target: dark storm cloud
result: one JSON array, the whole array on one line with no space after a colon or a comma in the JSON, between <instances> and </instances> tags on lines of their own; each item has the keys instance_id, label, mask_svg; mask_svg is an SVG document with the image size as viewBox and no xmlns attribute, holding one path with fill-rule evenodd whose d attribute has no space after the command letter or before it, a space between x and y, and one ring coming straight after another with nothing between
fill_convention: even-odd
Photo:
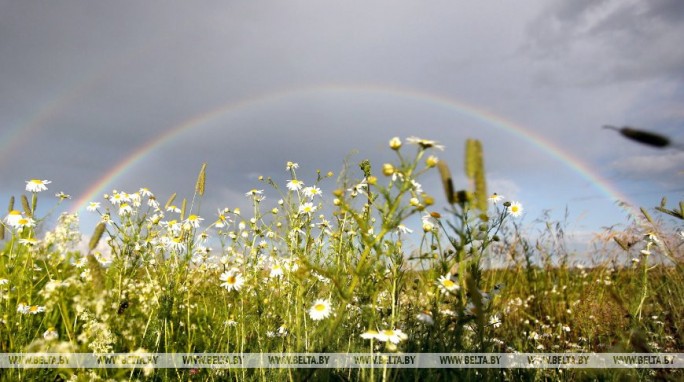
<instances>
[{"instance_id":1,"label":"dark storm cloud","mask_svg":"<svg viewBox=\"0 0 684 382\"><path fill-rule=\"evenodd\" d=\"M684 24L678 21L682 19L682 2L677 0L629 1L600 0L596 1L585 1L557 2L552 5L528 26L529 41L525 50L540 60L539 65L547 80L551 75L556 82L590 85L613 83L617 81L674 80L682 81L684 73L684 52L676 47L684 45Z\"/></svg>"}]
</instances>

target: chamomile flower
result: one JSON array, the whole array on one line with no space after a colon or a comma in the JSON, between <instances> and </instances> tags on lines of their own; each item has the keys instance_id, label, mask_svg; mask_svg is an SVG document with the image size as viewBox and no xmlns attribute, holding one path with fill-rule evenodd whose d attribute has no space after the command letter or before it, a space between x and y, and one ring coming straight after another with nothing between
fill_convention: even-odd
<instances>
[{"instance_id":1,"label":"chamomile flower","mask_svg":"<svg viewBox=\"0 0 684 382\"><path fill-rule=\"evenodd\" d=\"M284 272L283 266L280 263L276 262L270 268L269 278L273 279L274 278L278 278L283 276Z\"/></svg>"},{"instance_id":2,"label":"chamomile flower","mask_svg":"<svg viewBox=\"0 0 684 382\"><path fill-rule=\"evenodd\" d=\"M5 218L5 222L12 227L18 227L19 221L24 218L23 217L22 213L20 211L16 210L11 210Z\"/></svg>"},{"instance_id":3,"label":"chamomile flower","mask_svg":"<svg viewBox=\"0 0 684 382\"><path fill-rule=\"evenodd\" d=\"M394 137L389 141L389 145L391 149L396 150L400 149L402 143L399 137Z\"/></svg>"},{"instance_id":4,"label":"chamomile flower","mask_svg":"<svg viewBox=\"0 0 684 382\"><path fill-rule=\"evenodd\" d=\"M377 339L383 342L390 342L394 344L397 344L402 341L408 339L408 336L399 329L386 329L388 330L383 330L379 332Z\"/></svg>"},{"instance_id":5,"label":"chamomile flower","mask_svg":"<svg viewBox=\"0 0 684 382\"><path fill-rule=\"evenodd\" d=\"M159 209L159 203L154 195L153 195L148 198L147 203L148 206L156 210Z\"/></svg>"},{"instance_id":6,"label":"chamomile flower","mask_svg":"<svg viewBox=\"0 0 684 382\"><path fill-rule=\"evenodd\" d=\"M200 224L204 219L194 214L192 214L188 216L188 217L184 222L184 226L188 226L194 228L199 228Z\"/></svg>"},{"instance_id":7,"label":"chamomile flower","mask_svg":"<svg viewBox=\"0 0 684 382\"><path fill-rule=\"evenodd\" d=\"M87 211L92 212L96 211L96 210L101 207L99 206L102 205L98 202L90 202L88 206L86 208Z\"/></svg>"},{"instance_id":8,"label":"chamomile flower","mask_svg":"<svg viewBox=\"0 0 684 382\"><path fill-rule=\"evenodd\" d=\"M125 192L114 192L112 196L110 198L110 202L113 204L117 205L117 204L130 202L130 198L128 196Z\"/></svg>"},{"instance_id":9,"label":"chamomile flower","mask_svg":"<svg viewBox=\"0 0 684 382\"><path fill-rule=\"evenodd\" d=\"M489 325L490 325L495 328L497 328L501 326L502 324L500 319L498 315L492 315L489 319Z\"/></svg>"},{"instance_id":10,"label":"chamomile flower","mask_svg":"<svg viewBox=\"0 0 684 382\"><path fill-rule=\"evenodd\" d=\"M444 275L439 277L437 281L437 283L439 287L442 292L447 293L451 293L456 291L460 289L460 285L449 276L444 276Z\"/></svg>"},{"instance_id":11,"label":"chamomile flower","mask_svg":"<svg viewBox=\"0 0 684 382\"><path fill-rule=\"evenodd\" d=\"M294 162L288 161L286 165L286 169L287 171L291 171L291 170L299 168L299 166L298 164Z\"/></svg>"},{"instance_id":12,"label":"chamomile flower","mask_svg":"<svg viewBox=\"0 0 684 382\"><path fill-rule=\"evenodd\" d=\"M39 313L45 312L45 307L43 306L33 305L27 308L25 314L31 314L35 315Z\"/></svg>"},{"instance_id":13,"label":"chamomile flower","mask_svg":"<svg viewBox=\"0 0 684 382\"><path fill-rule=\"evenodd\" d=\"M419 321L424 323L428 325L434 325L434 320L430 311L426 310L424 310L417 314L416 319Z\"/></svg>"},{"instance_id":14,"label":"chamomile flower","mask_svg":"<svg viewBox=\"0 0 684 382\"><path fill-rule=\"evenodd\" d=\"M23 231L24 228L29 227L33 227L35 226L35 222L32 218L28 217L23 217L17 221L15 226L19 231Z\"/></svg>"},{"instance_id":15,"label":"chamomile flower","mask_svg":"<svg viewBox=\"0 0 684 382\"><path fill-rule=\"evenodd\" d=\"M399 224L396 229L398 233L405 234L409 234L413 232L413 231L403 224Z\"/></svg>"},{"instance_id":16,"label":"chamomile flower","mask_svg":"<svg viewBox=\"0 0 684 382\"><path fill-rule=\"evenodd\" d=\"M182 252L185 251L185 244L182 239L182 237L174 237L172 238L166 238L166 245L169 250L173 250L178 252Z\"/></svg>"},{"instance_id":17,"label":"chamomile flower","mask_svg":"<svg viewBox=\"0 0 684 382\"><path fill-rule=\"evenodd\" d=\"M319 299L314 302L313 306L309 310L309 315L311 319L315 321L319 321L327 317L331 314L332 310L330 302L327 300Z\"/></svg>"},{"instance_id":18,"label":"chamomile flower","mask_svg":"<svg viewBox=\"0 0 684 382\"><path fill-rule=\"evenodd\" d=\"M138 192L144 197L152 197L154 196L152 192L148 189L143 187L144 188L140 188Z\"/></svg>"},{"instance_id":19,"label":"chamomile flower","mask_svg":"<svg viewBox=\"0 0 684 382\"><path fill-rule=\"evenodd\" d=\"M28 314L29 312L29 306L26 304L22 302L17 305L17 312L23 314Z\"/></svg>"},{"instance_id":20,"label":"chamomile flower","mask_svg":"<svg viewBox=\"0 0 684 382\"><path fill-rule=\"evenodd\" d=\"M51 341L55 340L59 338L59 334L58 333L54 327L49 327L43 334L43 338L47 341Z\"/></svg>"},{"instance_id":21,"label":"chamomile flower","mask_svg":"<svg viewBox=\"0 0 684 382\"><path fill-rule=\"evenodd\" d=\"M220 277L220 281L224 281L220 285L230 291L234 290L238 292L244 283L244 279L238 269L232 269L223 273L222 273Z\"/></svg>"},{"instance_id":22,"label":"chamomile flower","mask_svg":"<svg viewBox=\"0 0 684 382\"><path fill-rule=\"evenodd\" d=\"M119 211L118 213L120 216L129 215L133 212L132 208L128 203L124 202L120 204Z\"/></svg>"},{"instance_id":23,"label":"chamomile flower","mask_svg":"<svg viewBox=\"0 0 684 382\"><path fill-rule=\"evenodd\" d=\"M305 187L303 190L303 194L307 197L311 198L312 200L315 196L319 196L323 195L321 189L316 186L311 186L309 187Z\"/></svg>"},{"instance_id":24,"label":"chamomile flower","mask_svg":"<svg viewBox=\"0 0 684 382\"><path fill-rule=\"evenodd\" d=\"M292 179L291 181L290 179L286 185L287 188L292 191L298 191L302 189L304 185L304 182L297 179Z\"/></svg>"},{"instance_id":25,"label":"chamomile flower","mask_svg":"<svg viewBox=\"0 0 684 382\"><path fill-rule=\"evenodd\" d=\"M438 142L432 140L422 139L415 137L411 137L407 138L407 143L415 144L419 146L424 149L430 148L433 147L440 150L444 150L444 146L443 145L439 145Z\"/></svg>"},{"instance_id":26,"label":"chamomile flower","mask_svg":"<svg viewBox=\"0 0 684 382\"><path fill-rule=\"evenodd\" d=\"M494 193L488 197L488 201L493 204L496 204L502 200L503 200L504 197L503 196L496 193Z\"/></svg>"},{"instance_id":27,"label":"chamomile flower","mask_svg":"<svg viewBox=\"0 0 684 382\"><path fill-rule=\"evenodd\" d=\"M309 214L309 215L316 211L317 207L313 205L313 203L308 202L299 206L298 214L299 213L300 214Z\"/></svg>"},{"instance_id":28,"label":"chamomile flower","mask_svg":"<svg viewBox=\"0 0 684 382\"><path fill-rule=\"evenodd\" d=\"M356 197L359 193L363 195L368 187L367 179L365 177L360 183L347 190L350 192L352 197Z\"/></svg>"},{"instance_id":29,"label":"chamomile flower","mask_svg":"<svg viewBox=\"0 0 684 382\"><path fill-rule=\"evenodd\" d=\"M39 243L39 241L35 238L23 238L19 240L19 243L28 247L33 247Z\"/></svg>"},{"instance_id":30,"label":"chamomile flower","mask_svg":"<svg viewBox=\"0 0 684 382\"><path fill-rule=\"evenodd\" d=\"M181 213L181 209L174 205L168 205L170 206L166 207L166 211L168 212Z\"/></svg>"},{"instance_id":31,"label":"chamomile flower","mask_svg":"<svg viewBox=\"0 0 684 382\"><path fill-rule=\"evenodd\" d=\"M429 213L425 213L421 218L422 222L422 227L424 232L430 232L434 230L436 222L435 218Z\"/></svg>"},{"instance_id":32,"label":"chamomile flower","mask_svg":"<svg viewBox=\"0 0 684 382\"><path fill-rule=\"evenodd\" d=\"M52 182L51 181L45 180L44 180L33 179L29 181L26 181L26 191L31 192L35 192L35 193L47 190L47 189L46 185Z\"/></svg>"},{"instance_id":33,"label":"chamomile flower","mask_svg":"<svg viewBox=\"0 0 684 382\"><path fill-rule=\"evenodd\" d=\"M508 211L512 216L517 217L521 215L523 211L523 207L521 203L520 203L516 201L511 203L510 204L507 208L508 208Z\"/></svg>"},{"instance_id":34,"label":"chamomile flower","mask_svg":"<svg viewBox=\"0 0 684 382\"><path fill-rule=\"evenodd\" d=\"M360 337L364 339L378 339L380 334L378 331L374 330L367 330L367 331L361 334Z\"/></svg>"},{"instance_id":35,"label":"chamomile flower","mask_svg":"<svg viewBox=\"0 0 684 382\"><path fill-rule=\"evenodd\" d=\"M71 199L71 196L60 191L60 192L55 194L55 197L59 198L61 201L69 199Z\"/></svg>"},{"instance_id":36,"label":"chamomile flower","mask_svg":"<svg viewBox=\"0 0 684 382\"><path fill-rule=\"evenodd\" d=\"M261 190L253 189L246 193L245 192L245 196L250 197L256 197L260 195L263 195L264 191L265 190Z\"/></svg>"}]
</instances>

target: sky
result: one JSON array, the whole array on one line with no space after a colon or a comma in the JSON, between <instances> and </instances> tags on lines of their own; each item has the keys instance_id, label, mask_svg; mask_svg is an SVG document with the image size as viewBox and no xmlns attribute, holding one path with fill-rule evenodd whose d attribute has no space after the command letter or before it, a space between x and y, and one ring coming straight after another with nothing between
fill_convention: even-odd
<instances>
[{"instance_id":1,"label":"sky","mask_svg":"<svg viewBox=\"0 0 684 382\"><path fill-rule=\"evenodd\" d=\"M84 232L90 230L97 218L80 207L115 189L130 192L146 186L163 201L173 193L191 199L200 164L207 162L207 188L201 214L213 216L217 208L250 206L244 193L253 188L265 188L256 178L269 175L283 184L289 177L284 163L299 162L298 178L311 185L317 170L339 172L346 157L352 164L369 158L379 173L382 164L394 158L387 141L391 138L415 136L438 141L447 148L436 155L451 166L458 188L466 187L462 169L464 141L469 137L483 141L489 191L523 203L526 222L532 222L547 210L555 220L568 215L569 230L581 234L626 222L628 213L615 202L619 199L633 206L654 207L666 195L673 204L684 198L684 150L646 147L600 127L606 124L639 127L684 143L684 2L679 0L451 1L297 1L18 1L0 1L0 204L23 192L27 179L51 180L42 208L46 212L56 191L72 195L59 209L80 212ZM445 203L436 173L425 176L422 187ZM266 189L270 201L279 196Z\"/></svg>"}]
</instances>

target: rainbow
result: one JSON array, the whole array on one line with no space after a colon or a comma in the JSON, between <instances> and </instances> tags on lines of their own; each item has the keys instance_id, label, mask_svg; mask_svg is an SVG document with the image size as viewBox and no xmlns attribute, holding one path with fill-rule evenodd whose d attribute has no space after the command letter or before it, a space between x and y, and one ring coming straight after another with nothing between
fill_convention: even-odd
<instances>
[{"instance_id":1,"label":"rainbow","mask_svg":"<svg viewBox=\"0 0 684 382\"><path fill-rule=\"evenodd\" d=\"M382 96L396 97L443 107L472 119L505 131L533 145L543 152L563 163L592 184L601 192L615 201L623 201L623 207L631 214L636 213L629 205L633 203L609 182L593 171L579 159L566 152L551 141L489 111L445 96L414 89L365 84L357 85L327 84L267 93L225 104L193 117L170 129L165 133L149 141L138 148L108 171L85 191L84 195L74 202L71 213L79 212L89 202L99 197L113 183L158 148L187 132L205 125L229 113L236 112L251 106L285 99L295 96L324 93L352 93L375 94Z\"/></svg>"}]
</instances>

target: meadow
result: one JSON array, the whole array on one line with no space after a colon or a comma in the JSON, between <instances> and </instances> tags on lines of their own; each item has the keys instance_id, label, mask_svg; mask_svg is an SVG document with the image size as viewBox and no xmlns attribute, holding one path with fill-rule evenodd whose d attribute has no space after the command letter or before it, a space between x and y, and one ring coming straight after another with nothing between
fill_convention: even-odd
<instances>
[{"instance_id":1,"label":"meadow","mask_svg":"<svg viewBox=\"0 0 684 382\"><path fill-rule=\"evenodd\" d=\"M3 238L0 261L0 353L455 353L575 352L580 353L682 353L684 321L684 201L673 208L665 200L654 209L646 208L620 228L596 233L583 257L592 261L580 265L567 243L563 222L541 221L534 234L517 220L525 205L487 191L482 145L477 140L467 140L463 170L470 181L465 189L455 189L449 166L438 158L440 145L432 140L391 138L387 149L397 154L393 164L347 163L341 173L299 174L297 162L284 164L290 179L282 185L266 177L244 195L252 202L250 211L227 207L214 211L201 210L207 166L201 168L192 197L179 198L174 194L161 200L150 190L115 190L87 207L101 218L85 251L78 249L83 237L77 214L61 213L54 227L47 227L45 216L38 216L38 201L48 197L48 180L29 180L24 194L11 198L0 229ZM649 380L681 380L682 369L241 369L138 369L0 369L1 380L121 381L386 380ZM420 178L430 171L438 171L444 189L424 190ZM486 267L495 260L506 267ZM416 227L406 222L421 217Z\"/></svg>"}]
</instances>

